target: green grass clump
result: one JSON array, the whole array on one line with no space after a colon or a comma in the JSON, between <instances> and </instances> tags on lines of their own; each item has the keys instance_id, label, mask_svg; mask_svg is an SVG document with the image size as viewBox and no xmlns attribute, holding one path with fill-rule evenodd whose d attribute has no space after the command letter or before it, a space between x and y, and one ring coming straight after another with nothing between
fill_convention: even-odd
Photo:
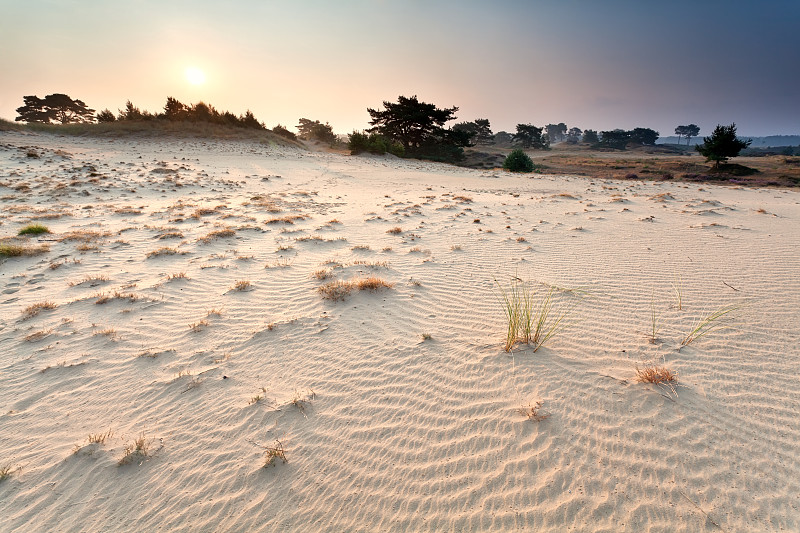
<instances>
[{"instance_id":1,"label":"green grass clump","mask_svg":"<svg viewBox=\"0 0 800 533\"><path fill-rule=\"evenodd\" d=\"M516 278L506 290L495 280L500 290L504 313L507 320L506 338L503 349L508 352L518 342L533 345L535 352L552 338L566 327L565 320L569 311L556 311L554 308L556 288L550 286L545 292L540 294L538 290Z\"/></svg>"},{"instance_id":2,"label":"green grass clump","mask_svg":"<svg viewBox=\"0 0 800 533\"><path fill-rule=\"evenodd\" d=\"M706 335L714 331L730 328L728 323L732 317L731 313L741 308L741 305L730 305L722 307L703 318L697 320L693 325L691 330L680 344L685 346Z\"/></svg>"},{"instance_id":3,"label":"green grass clump","mask_svg":"<svg viewBox=\"0 0 800 533\"><path fill-rule=\"evenodd\" d=\"M49 251L49 246L45 245L35 246L25 246L13 244L0 244L0 258L33 256L45 253Z\"/></svg>"},{"instance_id":4,"label":"green grass clump","mask_svg":"<svg viewBox=\"0 0 800 533\"><path fill-rule=\"evenodd\" d=\"M49 229L45 226L41 224L30 224L19 230L18 235L38 235L47 233L51 233Z\"/></svg>"}]
</instances>

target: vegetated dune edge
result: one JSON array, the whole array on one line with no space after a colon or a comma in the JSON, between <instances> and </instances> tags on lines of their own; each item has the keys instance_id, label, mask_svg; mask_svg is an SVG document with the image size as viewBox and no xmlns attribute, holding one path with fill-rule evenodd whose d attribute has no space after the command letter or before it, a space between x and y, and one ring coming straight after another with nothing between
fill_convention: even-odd
<instances>
[{"instance_id":1,"label":"vegetated dune edge","mask_svg":"<svg viewBox=\"0 0 800 533\"><path fill-rule=\"evenodd\" d=\"M798 530L800 486L798 348L798 192L786 190L512 174L391 158L342 156L244 140L61 137L7 132L0 135L0 478L0 512L9 531L170 529L231 531L652 530L699 531ZM552 290L552 317L564 315L564 327L539 348L516 341L504 352L507 330L502 294L515 284L539 299ZM665 366L678 377L671 386L637 382L636 367ZM714 331L681 345L703 319L724 307L734 309ZM43 224L51 233L18 232L30 224ZM319 290L337 280L347 291ZM540 421L528 417L537 404Z\"/></svg>"}]
</instances>

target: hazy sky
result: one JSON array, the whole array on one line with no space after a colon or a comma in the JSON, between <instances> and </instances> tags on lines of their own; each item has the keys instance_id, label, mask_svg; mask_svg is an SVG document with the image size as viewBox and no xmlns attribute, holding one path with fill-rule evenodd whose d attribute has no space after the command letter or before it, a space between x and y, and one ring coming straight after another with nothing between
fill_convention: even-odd
<instances>
[{"instance_id":1,"label":"hazy sky","mask_svg":"<svg viewBox=\"0 0 800 533\"><path fill-rule=\"evenodd\" d=\"M279 123L293 128L301 117L329 122L338 134L368 127L367 107L380 107L383 101L413 95L442 107L459 106L458 120L490 119L493 131L513 131L516 123L558 123L599 130L648 126L670 136L678 124L697 123L706 136L716 124L736 122L741 135L800 134L800 0L677 0L664 2L608 0L475 1L465 0L283 0L130 0L117 2L94 0L0 0L0 117L13 120L24 96L63 92L97 109L120 110L128 99L143 110L161 111L168 95L188 104L203 101L238 115L249 109L270 128ZM206 83L191 85L184 74L189 66L203 70Z\"/></svg>"}]
</instances>

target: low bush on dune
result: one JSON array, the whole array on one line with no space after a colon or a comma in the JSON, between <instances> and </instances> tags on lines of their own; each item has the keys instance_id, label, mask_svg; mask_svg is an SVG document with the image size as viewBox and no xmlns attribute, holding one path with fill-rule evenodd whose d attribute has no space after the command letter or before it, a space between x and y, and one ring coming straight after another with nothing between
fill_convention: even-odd
<instances>
[{"instance_id":1,"label":"low bush on dune","mask_svg":"<svg viewBox=\"0 0 800 533\"><path fill-rule=\"evenodd\" d=\"M521 149L514 149L507 157L503 165L503 168L512 172L532 172L534 169L534 164L530 157Z\"/></svg>"},{"instance_id":2,"label":"low bush on dune","mask_svg":"<svg viewBox=\"0 0 800 533\"><path fill-rule=\"evenodd\" d=\"M366 152L382 155L387 152L400 157L404 156L405 150L402 144L393 141L381 135L374 133L367 134L360 132L353 132L349 137L348 147L353 155Z\"/></svg>"},{"instance_id":3,"label":"low bush on dune","mask_svg":"<svg viewBox=\"0 0 800 533\"><path fill-rule=\"evenodd\" d=\"M46 226L39 224L29 224L21 229L18 233L18 235L38 235L51 232Z\"/></svg>"}]
</instances>

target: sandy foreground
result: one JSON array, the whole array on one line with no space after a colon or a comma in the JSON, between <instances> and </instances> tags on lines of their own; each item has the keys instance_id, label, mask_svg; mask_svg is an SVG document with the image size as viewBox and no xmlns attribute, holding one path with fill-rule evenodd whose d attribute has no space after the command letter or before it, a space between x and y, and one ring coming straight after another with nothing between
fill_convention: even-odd
<instances>
[{"instance_id":1,"label":"sandy foreground","mask_svg":"<svg viewBox=\"0 0 800 533\"><path fill-rule=\"evenodd\" d=\"M0 132L0 237L13 237L28 223L44 223L53 233L4 242L50 248L40 255L0 259L0 481L0 531L799 531L800 520L800 192L514 174L379 157L352 157L243 142L160 139L94 139ZM506 323L499 295L516 277L553 294L555 312L567 312L566 327L536 351L524 344L504 352ZM680 346L695 321L726 305L736 305L727 327ZM353 291L340 300L325 299L317 289L328 282L377 277L392 287ZM635 365L663 364L679 376L676 388L636 382ZM519 409L538 402L546 420L529 420ZM264 467L271 449L286 452L269 466ZM658 340L651 344L654 314Z\"/></svg>"}]
</instances>

